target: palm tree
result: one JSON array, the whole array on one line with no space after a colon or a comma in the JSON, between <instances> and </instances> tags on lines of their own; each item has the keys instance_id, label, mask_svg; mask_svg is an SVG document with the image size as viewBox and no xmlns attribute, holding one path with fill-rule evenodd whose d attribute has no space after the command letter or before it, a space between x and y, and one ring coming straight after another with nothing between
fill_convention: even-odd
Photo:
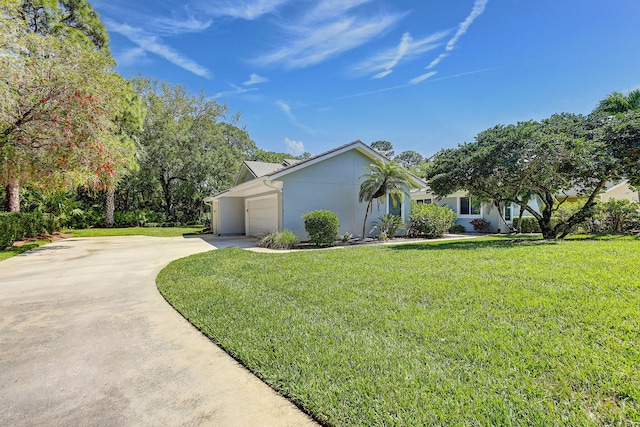
<instances>
[{"instance_id":1,"label":"palm tree","mask_svg":"<svg viewBox=\"0 0 640 427\"><path fill-rule=\"evenodd\" d=\"M368 202L364 219L362 237L364 240L366 229L366 222L372 206L373 200L384 201L387 193L393 196L392 201L407 193L411 180L409 173L394 161L385 164L381 159L376 159L371 165L362 168L370 172L365 174L359 178L367 177L361 184L359 195L359 202Z\"/></svg>"},{"instance_id":2,"label":"palm tree","mask_svg":"<svg viewBox=\"0 0 640 427\"><path fill-rule=\"evenodd\" d=\"M628 93L628 95L618 92L614 92L609 95L599 103L597 110L615 114L635 110L640 110L640 89L636 89Z\"/></svg>"}]
</instances>

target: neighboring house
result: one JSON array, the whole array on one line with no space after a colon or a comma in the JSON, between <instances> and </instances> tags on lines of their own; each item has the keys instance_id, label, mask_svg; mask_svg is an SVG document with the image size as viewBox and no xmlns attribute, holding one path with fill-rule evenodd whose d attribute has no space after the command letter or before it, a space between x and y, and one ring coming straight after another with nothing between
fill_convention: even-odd
<instances>
[{"instance_id":1,"label":"neighboring house","mask_svg":"<svg viewBox=\"0 0 640 427\"><path fill-rule=\"evenodd\" d=\"M490 222L489 231L496 233L508 233L511 228L513 218L517 218L520 213L520 207L516 204L510 203L501 205L502 217L501 219L498 208L490 204L482 203L469 198L467 192L460 191L444 197L438 197L426 188L411 191L411 200L420 203L437 203L442 206L449 206L458 216L456 223L464 226L467 231L474 231L471 221L480 218ZM632 189L626 180L615 183L608 183L603 191L596 199L601 202L605 202L611 199L627 199L631 201L638 201L638 192ZM573 202L586 199L586 196L579 196L577 190L570 190L557 197L559 201L567 200L569 202ZM530 205L538 211L538 205L533 199ZM526 211L523 216L531 216Z\"/></svg>"},{"instance_id":2,"label":"neighboring house","mask_svg":"<svg viewBox=\"0 0 640 427\"><path fill-rule=\"evenodd\" d=\"M293 232L302 240L308 239L301 215L319 209L332 211L339 216L339 234L349 233L356 237L360 237L367 204L358 202L360 185L367 173L363 168L369 165L377 158L388 164L390 160L359 140L302 161L286 159L282 164L245 161L240 171L234 187L215 195L205 198L205 202L211 206L211 225L213 233L219 235L244 235L259 236L269 232L287 229ZM379 216L392 213L402 217L404 222L408 223L410 199L406 194L402 203L394 205L388 202L379 204L374 202L366 227L367 233L372 230ZM427 185L415 176L412 185L423 187Z\"/></svg>"},{"instance_id":3,"label":"neighboring house","mask_svg":"<svg viewBox=\"0 0 640 427\"><path fill-rule=\"evenodd\" d=\"M627 199L633 202L639 202L639 193L631 187L627 180L623 180L621 181L605 183L605 187L596 200L600 202L605 202L612 199ZM581 200L585 200L587 197L583 195L579 195L577 189L572 189L566 192L565 192L558 196L559 200L566 200L570 202L575 202Z\"/></svg>"},{"instance_id":4,"label":"neighboring house","mask_svg":"<svg viewBox=\"0 0 640 427\"><path fill-rule=\"evenodd\" d=\"M519 206L511 203L501 206L502 218L501 218L497 207L486 203L482 203L469 197L466 191L459 191L445 197L439 197L434 194L427 188L420 189L411 191L411 200L420 203L436 203L441 206L447 206L453 210L457 215L456 223L464 226L466 230L471 232L475 230L471 224L474 219L483 219L489 222L489 231L495 233L508 233L512 225L512 219L518 216L520 211Z\"/></svg>"}]
</instances>

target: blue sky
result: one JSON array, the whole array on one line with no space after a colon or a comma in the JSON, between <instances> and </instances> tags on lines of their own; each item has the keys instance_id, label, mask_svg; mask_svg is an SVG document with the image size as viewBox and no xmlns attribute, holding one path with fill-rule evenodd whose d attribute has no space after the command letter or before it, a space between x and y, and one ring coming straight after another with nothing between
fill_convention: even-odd
<instances>
[{"instance_id":1,"label":"blue sky","mask_svg":"<svg viewBox=\"0 0 640 427\"><path fill-rule=\"evenodd\" d=\"M184 85L194 93L204 89L205 94L228 106L232 112L241 112L241 122L260 148L297 155L305 151L316 154L357 139L370 143L377 140L389 140L397 153L411 149L429 157L440 149L473 140L476 134L494 125L543 118L557 112L589 113L610 91L626 92L640 87L640 0L419 0L188 0L180 2L164 0L91 0L110 34L112 51L118 63L118 71L126 77L142 75Z\"/></svg>"}]
</instances>

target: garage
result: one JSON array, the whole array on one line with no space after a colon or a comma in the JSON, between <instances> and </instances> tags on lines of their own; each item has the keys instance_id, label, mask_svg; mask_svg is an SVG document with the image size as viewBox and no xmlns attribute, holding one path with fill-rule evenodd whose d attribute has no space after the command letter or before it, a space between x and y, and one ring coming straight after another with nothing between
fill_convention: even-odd
<instances>
[{"instance_id":1,"label":"garage","mask_svg":"<svg viewBox=\"0 0 640 427\"><path fill-rule=\"evenodd\" d=\"M277 231L279 223L278 218L278 195L274 194L245 200L245 208L246 234L252 236L258 236L270 232Z\"/></svg>"}]
</instances>

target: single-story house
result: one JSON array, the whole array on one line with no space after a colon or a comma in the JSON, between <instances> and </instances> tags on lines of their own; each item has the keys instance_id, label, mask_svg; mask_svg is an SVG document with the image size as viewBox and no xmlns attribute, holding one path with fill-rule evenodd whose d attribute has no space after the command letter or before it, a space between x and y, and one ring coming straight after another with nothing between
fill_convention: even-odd
<instances>
[{"instance_id":1,"label":"single-story house","mask_svg":"<svg viewBox=\"0 0 640 427\"><path fill-rule=\"evenodd\" d=\"M607 182L601 193L597 196L596 200L600 202L606 202L612 199L626 199L633 202L639 202L639 192L631 187L628 180L620 180L622 181L611 182ZM577 189L570 189L569 191L565 192L558 196L558 200L566 200L569 202L574 202L586 199L587 197L578 193Z\"/></svg>"},{"instance_id":2,"label":"single-story house","mask_svg":"<svg viewBox=\"0 0 640 427\"><path fill-rule=\"evenodd\" d=\"M518 218L520 211L520 207L515 204L509 203L499 207L502 212L502 218L500 215L497 207L489 204L483 203L469 196L466 191L459 191L445 197L439 197L432 193L429 188L425 187L411 191L410 196L412 201L419 203L436 203L441 206L447 206L453 210L457 215L456 223L464 226L466 230L473 233L474 229L470 222L476 219L483 219L489 222L489 231L495 233L506 233L510 232L513 218Z\"/></svg>"},{"instance_id":3,"label":"single-story house","mask_svg":"<svg viewBox=\"0 0 640 427\"><path fill-rule=\"evenodd\" d=\"M331 210L339 216L339 234L348 233L355 237L360 237L367 204L358 202L360 185L368 171L362 169L378 158L387 163L391 160L360 141L355 141L305 160L286 160L281 163L269 163L244 161L234 187L204 199L211 209L211 228L215 235L242 235L259 236L265 233L287 229L293 232L302 240L308 239L301 216L313 210ZM404 222L408 224L410 197L406 194L400 204L389 203L389 195L385 203L373 203L365 229L368 234L380 216L391 213L402 217ZM426 183L413 176L413 186L425 187Z\"/></svg>"},{"instance_id":4,"label":"single-story house","mask_svg":"<svg viewBox=\"0 0 640 427\"><path fill-rule=\"evenodd\" d=\"M482 203L469 197L467 191L459 191L445 197L439 197L432 193L429 187L411 190L411 200L420 203L437 203L442 206L449 206L458 216L456 223L464 226L467 231L475 231L470 222L476 219L483 219L489 222L489 231L496 233L508 233L511 229L513 218L517 218L520 213L519 205L512 203L503 204L499 209L503 212L501 218L498 208L490 204ZM625 199L638 202L638 192L632 189L626 180L618 182L607 183L596 199L600 202L605 202L612 199ZM577 189L573 189L556 196L559 201L575 202L587 198L578 194ZM533 208L539 211L537 203L533 199L530 204ZM524 216L530 216L529 212L525 212Z\"/></svg>"}]
</instances>

